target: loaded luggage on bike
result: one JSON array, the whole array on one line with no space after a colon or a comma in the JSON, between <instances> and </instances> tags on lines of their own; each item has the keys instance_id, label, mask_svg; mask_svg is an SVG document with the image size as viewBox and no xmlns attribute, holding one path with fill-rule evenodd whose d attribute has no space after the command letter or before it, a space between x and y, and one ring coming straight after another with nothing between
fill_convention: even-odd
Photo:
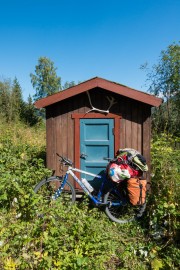
<instances>
[{"instance_id":1,"label":"loaded luggage on bike","mask_svg":"<svg viewBox=\"0 0 180 270\"><path fill-rule=\"evenodd\" d=\"M108 177L110 180L119 184L119 189L120 187L121 189L122 183L124 187L126 184L127 195L129 200L132 205L141 205L145 204L146 198L146 189L147 182L143 177L143 172L147 172L148 170L148 166L147 166L145 158L137 151L133 149L129 148L124 148L126 149L119 149L116 155L115 159L111 160L107 167L107 173Z\"/></svg>"},{"instance_id":2,"label":"loaded luggage on bike","mask_svg":"<svg viewBox=\"0 0 180 270\"><path fill-rule=\"evenodd\" d=\"M42 213L47 211L48 207L56 207L55 201L66 206L75 202L76 200L76 192L72 184L68 179L69 175L80 185L84 193L88 196L95 206L102 207L109 218L113 221L121 224L133 221L140 218L143 214L146 208L145 197L145 186L139 182L141 182L140 177L143 171L147 170L147 167L145 163L143 164L144 168L137 169L133 161L138 159L134 156L130 160L129 150L123 148L123 152L119 151L115 159L110 162L107 168L107 174L98 174L98 175L73 167L73 164L71 160L58 154L62 175L58 176L53 176L42 179L35 187L34 190L38 197L36 201L37 207L36 207L37 215L41 218L44 214ZM83 180L77 177L74 172L78 172L95 177L97 181L100 181L100 188L91 192L87 187ZM141 190L135 198L133 191ZM39 207L39 205L42 212L38 211ZM142 183L147 183L144 179ZM139 164L138 168L143 165Z\"/></svg>"}]
</instances>

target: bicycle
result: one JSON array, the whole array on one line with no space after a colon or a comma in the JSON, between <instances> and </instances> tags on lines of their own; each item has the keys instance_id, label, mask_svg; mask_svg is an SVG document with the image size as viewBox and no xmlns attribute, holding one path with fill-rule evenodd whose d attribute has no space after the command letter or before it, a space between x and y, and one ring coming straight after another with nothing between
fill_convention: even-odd
<instances>
[{"instance_id":1,"label":"bicycle","mask_svg":"<svg viewBox=\"0 0 180 270\"><path fill-rule=\"evenodd\" d=\"M76 202L76 193L75 189L69 181L67 176L71 175L75 182L77 182L82 189L84 193L88 196L95 206L99 207L103 207L106 214L111 220L120 224L130 222L134 220L139 219L143 214L147 205L145 204L141 206L133 207L129 202L125 187L126 185L126 180L122 181L120 184L112 183L106 176L106 174L102 175L98 175L85 171L76 168L71 165L73 165L72 161L65 157L61 156L57 154L60 158L60 165L68 167L64 176L53 176L42 180L34 187L34 192L42 196L48 202L59 199L63 204ZM79 179L73 172L77 172L92 176L102 181L99 190L95 190L89 183L82 181L85 179ZM107 188L107 182L108 184L108 191Z\"/></svg>"}]
</instances>

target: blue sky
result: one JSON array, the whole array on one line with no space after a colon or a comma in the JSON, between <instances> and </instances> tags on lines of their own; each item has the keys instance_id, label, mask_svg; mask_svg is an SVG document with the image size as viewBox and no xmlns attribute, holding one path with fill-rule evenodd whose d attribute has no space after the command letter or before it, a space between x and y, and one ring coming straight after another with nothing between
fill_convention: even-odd
<instances>
[{"instance_id":1,"label":"blue sky","mask_svg":"<svg viewBox=\"0 0 180 270\"><path fill-rule=\"evenodd\" d=\"M89 1L85 0L28 0L24 1L18 0L0 0L0 31L1 35L0 46L0 80L9 78L13 80L16 76L21 86L24 99L35 94L30 79L30 73L34 73L38 58L44 56L52 60L57 70L57 75L61 77L63 85L66 81L75 81L76 83L87 80L96 76L120 83L142 91L146 91L145 81L146 75L139 67L147 61L150 66L157 63L161 51L174 42L180 41L180 0L93 0Z\"/></svg>"}]
</instances>

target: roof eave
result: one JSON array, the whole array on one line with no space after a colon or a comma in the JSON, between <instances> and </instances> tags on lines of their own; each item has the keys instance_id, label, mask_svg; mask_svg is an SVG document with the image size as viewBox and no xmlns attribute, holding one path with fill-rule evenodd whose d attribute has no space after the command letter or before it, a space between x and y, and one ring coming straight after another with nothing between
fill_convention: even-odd
<instances>
[{"instance_id":1,"label":"roof eave","mask_svg":"<svg viewBox=\"0 0 180 270\"><path fill-rule=\"evenodd\" d=\"M162 103L162 99L143 92L133 89L123 85L119 84L103 79L96 77L92 79L79 84L68 89L57 93L42 99L36 101L34 105L38 108L44 108L48 106L66 99L81 93L88 91L97 87L104 89L117 94L142 102L149 105L153 107L158 107Z\"/></svg>"}]
</instances>

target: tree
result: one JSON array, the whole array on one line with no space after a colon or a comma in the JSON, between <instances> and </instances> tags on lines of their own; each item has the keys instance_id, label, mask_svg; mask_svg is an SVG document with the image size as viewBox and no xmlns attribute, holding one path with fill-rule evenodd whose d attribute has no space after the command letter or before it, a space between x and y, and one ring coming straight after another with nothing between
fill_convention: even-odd
<instances>
[{"instance_id":1,"label":"tree","mask_svg":"<svg viewBox=\"0 0 180 270\"><path fill-rule=\"evenodd\" d=\"M69 81L71 82L66 81L63 87L62 86L63 90L64 90L71 87L75 86L77 84L73 81Z\"/></svg>"},{"instance_id":2,"label":"tree","mask_svg":"<svg viewBox=\"0 0 180 270\"><path fill-rule=\"evenodd\" d=\"M39 116L38 115L37 109L34 107L32 98L29 94L28 101L29 102L24 102L21 113L21 120L25 123L31 126L33 126L42 121L42 118Z\"/></svg>"},{"instance_id":3,"label":"tree","mask_svg":"<svg viewBox=\"0 0 180 270\"><path fill-rule=\"evenodd\" d=\"M160 55L159 62L155 65L153 65L152 69L147 74L147 81L150 81L149 92L162 98L164 102L158 109L154 109L153 116L153 126L157 132L162 131L166 131L179 136L180 134L180 121L178 116L180 112L180 43L178 42L177 44L173 43L167 49L162 51Z\"/></svg>"},{"instance_id":4,"label":"tree","mask_svg":"<svg viewBox=\"0 0 180 270\"><path fill-rule=\"evenodd\" d=\"M17 79L16 77L13 82L12 84L10 79L7 79L2 82L0 82L0 112L1 118L7 122L15 121L20 119L20 116L22 108L23 103L21 87Z\"/></svg>"},{"instance_id":5,"label":"tree","mask_svg":"<svg viewBox=\"0 0 180 270\"><path fill-rule=\"evenodd\" d=\"M23 104L22 93L21 87L16 77L14 78L16 79L14 79L12 87L10 101L11 99L11 120L18 120L20 117L21 112Z\"/></svg>"},{"instance_id":6,"label":"tree","mask_svg":"<svg viewBox=\"0 0 180 270\"><path fill-rule=\"evenodd\" d=\"M36 65L35 70L35 74L30 73L31 81L31 82L36 91L36 95L35 93L34 98L35 101L41 98L43 98L50 95L55 93L61 90L61 78L57 76L56 72L57 68L54 67L54 63L49 59L45 57L40 57L38 60L38 65Z\"/></svg>"},{"instance_id":7,"label":"tree","mask_svg":"<svg viewBox=\"0 0 180 270\"><path fill-rule=\"evenodd\" d=\"M0 82L0 114L2 119L8 122L10 121L10 115L9 113L11 108L10 103L11 87L10 80L6 80L8 79L5 80Z\"/></svg>"}]
</instances>

